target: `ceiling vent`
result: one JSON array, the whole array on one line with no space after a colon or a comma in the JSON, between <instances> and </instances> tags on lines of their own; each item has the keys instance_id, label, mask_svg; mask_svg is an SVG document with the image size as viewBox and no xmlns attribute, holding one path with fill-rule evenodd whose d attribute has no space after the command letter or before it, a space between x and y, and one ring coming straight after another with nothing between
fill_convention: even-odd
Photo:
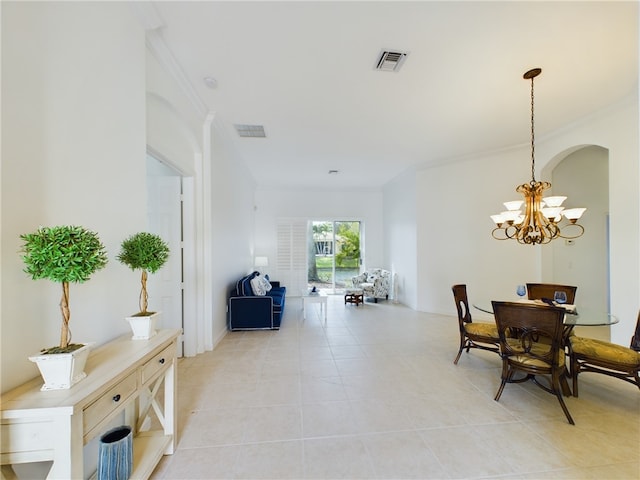
<instances>
[{"instance_id":1,"label":"ceiling vent","mask_svg":"<svg viewBox=\"0 0 640 480\"><path fill-rule=\"evenodd\" d=\"M377 61L375 68L376 70L392 72L398 72L400 68L404 62L409 52L389 51L383 50L380 54Z\"/></svg>"},{"instance_id":2,"label":"ceiling vent","mask_svg":"<svg viewBox=\"0 0 640 480\"><path fill-rule=\"evenodd\" d=\"M266 137L263 125L247 125L237 124L233 126L235 127L240 137L245 137L262 138Z\"/></svg>"}]
</instances>

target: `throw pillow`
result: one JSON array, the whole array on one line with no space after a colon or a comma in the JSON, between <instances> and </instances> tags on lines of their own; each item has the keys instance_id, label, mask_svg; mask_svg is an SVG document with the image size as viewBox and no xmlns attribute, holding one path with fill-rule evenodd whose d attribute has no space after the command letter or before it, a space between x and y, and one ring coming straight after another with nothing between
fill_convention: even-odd
<instances>
[{"instance_id":1,"label":"throw pillow","mask_svg":"<svg viewBox=\"0 0 640 480\"><path fill-rule=\"evenodd\" d=\"M262 278L261 276L255 276L257 277L252 278L250 282L254 295L261 296L265 296L266 294L266 290L263 283Z\"/></svg>"},{"instance_id":2,"label":"throw pillow","mask_svg":"<svg viewBox=\"0 0 640 480\"><path fill-rule=\"evenodd\" d=\"M263 286L266 292L269 292L272 288L272 286L269 281L267 277L268 276L262 276L260 277Z\"/></svg>"}]
</instances>

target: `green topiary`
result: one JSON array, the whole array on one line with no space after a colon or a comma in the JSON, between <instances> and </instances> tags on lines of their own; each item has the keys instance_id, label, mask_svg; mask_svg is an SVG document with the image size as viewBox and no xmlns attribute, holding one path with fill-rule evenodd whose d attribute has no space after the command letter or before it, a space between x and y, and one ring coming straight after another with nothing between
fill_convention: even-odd
<instances>
[{"instance_id":1,"label":"green topiary","mask_svg":"<svg viewBox=\"0 0 640 480\"><path fill-rule=\"evenodd\" d=\"M142 285L139 301L140 311L139 315L147 315L151 313L147 312L148 304L148 296L146 284L148 272L154 273L162 267L168 259L170 251L168 245L157 235L145 232L141 232L131 236L122 242L120 252L116 259L133 270L142 270L141 286Z\"/></svg>"},{"instance_id":2,"label":"green topiary","mask_svg":"<svg viewBox=\"0 0 640 480\"><path fill-rule=\"evenodd\" d=\"M99 239L96 233L79 226L56 226L54 227L40 227L36 232L20 235L24 243L21 249L22 259L26 266L24 271L31 276L34 280L42 278L61 283L63 291L60 306L62 318L60 345L54 348L59 352L71 349L69 344L71 337L69 326L70 319L69 296L69 282L82 283L90 279L91 275L106 266L108 260L105 248Z\"/></svg>"}]
</instances>

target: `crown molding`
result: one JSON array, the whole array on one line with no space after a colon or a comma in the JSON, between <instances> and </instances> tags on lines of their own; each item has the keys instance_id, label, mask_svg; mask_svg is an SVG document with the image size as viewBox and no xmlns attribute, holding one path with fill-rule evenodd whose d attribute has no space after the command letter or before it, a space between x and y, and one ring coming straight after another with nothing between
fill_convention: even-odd
<instances>
[{"instance_id":1,"label":"crown molding","mask_svg":"<svg viewBox=\"0 0 640 480\"><path fill-rule=\"evenodd\" d=\"M144 29L146 34L146 46L158 61L163 68L174 78L183 92L187 97L201 118L205 118L210 113L207 106L199 96L163 38L162 30L166 25L152 2L131 2L130 5L134 15Z\"/></svg>"}]
</instances>

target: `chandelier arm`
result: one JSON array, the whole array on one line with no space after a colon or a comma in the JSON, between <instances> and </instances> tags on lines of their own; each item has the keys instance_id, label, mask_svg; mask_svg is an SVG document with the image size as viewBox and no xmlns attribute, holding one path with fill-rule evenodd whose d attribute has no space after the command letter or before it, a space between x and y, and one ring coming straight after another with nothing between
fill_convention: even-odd
<instances>
[{"instance_id":1,"label":"chandelier arm","mask_svg":"<svg viewBox=\"0 0 640 480\"><path fill-rule=\"evenodd\" d=\"M508 236L506 232L508 230L505 228L497 227L492 230L492 237L497 240L509 240L513 237ZM503 232L504 236L497 236L496 233L500 231Z\"/></svg>"},{"instance_id":2,"label":"chandelier arm","mask_svg":"<svg viewBox=\"0 0 640 480\"><path fill-rule=\"evenodd\" d=\"M577 223L570 223L565 226L565 231L564 229L561 233L559 230L558 238L569 239L574 239L579 237L583 235L584 231L584 227L581 225ZM577 227L579 228L579 232L575 235L565 235L562 233L566 232L566 228Z\"/></svg>"}]
</instances>

